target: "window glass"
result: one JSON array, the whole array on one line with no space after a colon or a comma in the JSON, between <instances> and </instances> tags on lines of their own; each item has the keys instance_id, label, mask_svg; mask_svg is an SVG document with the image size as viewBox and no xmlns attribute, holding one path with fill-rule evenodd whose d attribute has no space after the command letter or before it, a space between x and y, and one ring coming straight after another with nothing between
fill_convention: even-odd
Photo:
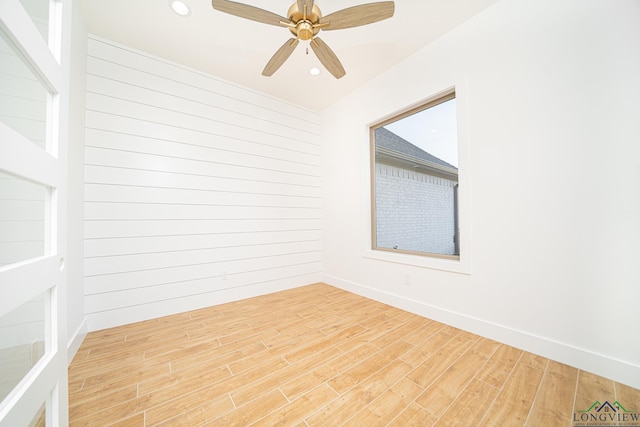
<instances>
[{"instance_id":1,"label":"window glass","mask_svg":"<svg viewBox=\"0 0 640 427\"><path fill-rule=\"evenodd\" d=\"M0 268L6 265L45 255L45 204L49 191L48 187L8 174L0 170Z\"/></svg>"},{"instance_id":2,"label":"window glass","mask_svg":"<svg viewBox=\"0 0 640 427\"><path fill-rule=\"evenodd\" d=\"M0 120L5 124L42 148L46 148L48 91L35 75L24 59L18 52L12 42L9 41L4 32L0 30Z\"/></svg>"},{"instance_id":3,"label":"window glass","mask_svg":"<svg viewBox=\"0 0 640 427\"><path fill-rule=\"evenodd\" d=\"M45 352L45 343L46 329L45 314L47 310L46 305L46 300L49 296L49 290L43 294L4 315L0 316L0 402L5 398L43 356Z\"/></svg>"},{"instance_id":4,"label":"window glass","mask_svg":"<svg viewBox=\"0 0 640 427\"><path fill-rule=\"evenodd\" d=\"M373 249L417 253L456 258L460 255L458 216L458 155L455 93L450 93L426 104L372 127L372 178L373 236Z\"/></svg>"},{"instance_id":5,"label":"window glass","mask_svg":"<svg viewBox=\"0 0 640 427\"><path fill-rule=\"evenodd\" d=\"M49 18L50 0L20 0L23 7L32 20L45 41L48 41L49 23Z\"/></svg>"},{"instance_id":6,"label":"window glass","mask_svg":"<svg viewBox=\"0 0 640 427\"><path fill-rule=\"evenodd\" d=\"M46 423L46 401L38 410L34 416L33 417L31 421L27 426L30 427L45 427Z\"/></svg>"}]
</instances>

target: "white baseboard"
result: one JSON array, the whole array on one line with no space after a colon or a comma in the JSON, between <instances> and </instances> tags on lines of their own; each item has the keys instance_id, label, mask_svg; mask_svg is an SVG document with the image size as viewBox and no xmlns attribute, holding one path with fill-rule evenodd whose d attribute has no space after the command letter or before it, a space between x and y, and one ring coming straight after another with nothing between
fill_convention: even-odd
<instances>
[{"instance_id":1,"label":"white baseboard","mask_svg":"<svg viewBox=\"0 0 640 427\"><path fill-rule=\"evenodd\" d=\"M339 288L404 310L512 346L613 380L640 389L640 366L608 356L536 335L439 307L434 306L424 302L404 297L333 276L324 274L323 282Z\"/></svg>"},{"instance_id":2,"label":"white baseboard","mask_svg":"<svg viewBox=\"0 0 640 427\"><path fill-rule=\"evenodd\" d=\"M67 349L68 357L68 364L72 364L71 363L82 343L87 335L88 331L87 321L86 316L82 322L73 335L74 336L69 337Z\"/></svg>"}]
</instances>

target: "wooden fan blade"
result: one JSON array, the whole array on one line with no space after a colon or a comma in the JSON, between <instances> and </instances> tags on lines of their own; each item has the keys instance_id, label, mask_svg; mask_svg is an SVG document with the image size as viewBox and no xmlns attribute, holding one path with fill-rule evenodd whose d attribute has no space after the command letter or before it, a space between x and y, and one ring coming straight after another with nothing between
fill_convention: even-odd
<instances>
[{"instance_id":1,"label":"wooden fan blade","mask_svg":"<svg viewBox=\"0 0 640 427\"><path fill-rule=\"evenodd\" d=\"M306 16L310 15L314 4L314 0L297 0L298 11L303 14L305 10L304 7L306 4Z\"/></svg>"},{"instance_id":2,"label":"wooden fan blade","mask_svg":"<svg viewBox=\"0 0 640 427\"><path fill-rule=\"evenodd\" d=\"M229 14L243 18L271 25L282 26L281 22L289 22L289 19L268 11L252 6L227 0L212 0L212 7L216 10Z\"/></svg>"},{"instance_id":3,"label":"wooden fan blade","mask_svg":"<svg viewBox=\"0 0 640 427\"><path fill-rule=\"evenodd\" d=\"M341 63L335 54L324 41L317 37L311 40L311 45L312 49L325 68L337 79L343 77L346 73Z\"/></svg>"},{"instance_id":4,"label":"wooden fan blade","mask_svg":"<svg viewBox=\"0 0 640 427\"><path fill-rule=\"evenodd\" d=\"M383 2L364 4L340 10L321 18L320 23L328 26L321 28L325 31L343 29L365 25L387 19L393 16L395 7L393 1L385 1Z\"/></svg>"},{"instance_id":5,"label":"wooden fan blade","mask_svg":"<svg viewBox=\"0 0 640 427\"><path fill-rule=\"evenodd\" d=\"M266 76L270 76L274 74L288 58L298 45L299 41L297 38L291 38L285 42L272 57L267 64L263 70L262 75Z\"/></svg>"}]
</instances>

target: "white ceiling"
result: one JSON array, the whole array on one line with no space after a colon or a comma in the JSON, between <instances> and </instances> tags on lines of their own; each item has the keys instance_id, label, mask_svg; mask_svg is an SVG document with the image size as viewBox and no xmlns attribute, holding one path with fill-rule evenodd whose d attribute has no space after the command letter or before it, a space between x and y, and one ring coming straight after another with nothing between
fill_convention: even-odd
<instances>
[{"instance_id":1,"label":"white ceiling","mask_svg":"<svg viewBox=\"0 0 640 427\"><path fill-rule=\"evenodd\" d=\"M403 59L497 1L493 0L395 0L395 15L387 20L365 26L342 30L320 32L319 36L328 44L340 59L347 73L345 77L337 80L321 67L311 48L306 55L307 42L301 42L288 60L272 77L261 76L262 70L272 55L291 35L288 29L246 20L214 10L209 0L185 0L193 12L187 17L180 17L171 10L168 0L80 0L88 31L93 34L193 68L226 80L316 111L323 109ZM284 16L294 0L241 0L241 2ZM373 1L367 0L316 0L323 15L348 7ZM322 69L322 73L314 78L307 72L314 65Z\"/></svg>"}]
</instances>

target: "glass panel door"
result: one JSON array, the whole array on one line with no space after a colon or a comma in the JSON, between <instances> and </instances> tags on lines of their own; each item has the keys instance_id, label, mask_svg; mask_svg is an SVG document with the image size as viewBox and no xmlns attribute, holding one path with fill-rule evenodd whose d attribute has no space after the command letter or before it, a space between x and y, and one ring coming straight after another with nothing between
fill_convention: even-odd
<instances>
[{"instance_id":1,"label":"glass panel door","mask_svg":"<svg viewBox=\"0 0 640 427\"><path fill-rule=\"evenodd\" d=\"M65 239L66 171L65 165L69 60L62 54L68 51L71 3L67 0L1 0L0 5L0 415L0 426L64 426L68 424L67 392L66 307L65 295L66 275L64 268ZM61 40L68 44L63 50Z\"/></svg>"}]
</instances>

